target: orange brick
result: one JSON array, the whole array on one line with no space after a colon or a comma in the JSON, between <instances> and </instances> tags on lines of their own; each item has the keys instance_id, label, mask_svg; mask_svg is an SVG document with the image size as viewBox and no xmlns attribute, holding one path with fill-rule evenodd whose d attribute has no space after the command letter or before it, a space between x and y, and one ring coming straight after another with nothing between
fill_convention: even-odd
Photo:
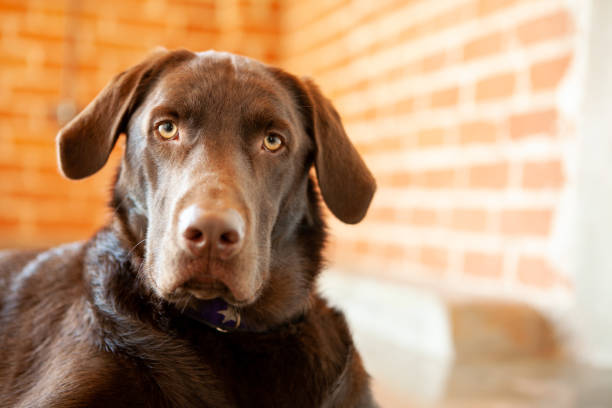
<instances>
[{"instance_id":1,"label":"orange brick","mask_svg":"<svg viewBox=\"0 0 612 408\"><path fill-rule=\"evenodd\" d=\"M487 217L487 213L485 210L477 209L455 209L452 213L452 219L451 224L452 228L459 230L472 231L483 231L486 229Z\"/></svg>"},{"instance_id":2,"label":"orange brick","mask_svg":"<svg viewBox=\"0 0 612 408\"><path fill-rule=\"evenodd\" d=\"M552 136L556 129L557 115L557 111L553 109L548 110L522 113L514 115L510 117L509 121L510 135L512 139L518 139L537 134L545 134L549 136Z\"/></svg>"},{"instance_id":3,"label":"orange brick","mask_svg":"<svg viewBox=\"0 0 612 408\"><path fill-rule=\"evenodd\" d=\"M460 125L459 130L459 139L462 144L477 143L492 143L496 141L498 128L496 124L489 122L484 122L467 122Z\"/></svg>"},{"instance_id":4,"label":"orange brick","mask_svg":"<svg viewBox=\"0 0 612 408\"><path fill-rule=\"evenodd\" d=\"M549 234L552 218L552 210L548 209L522 209L518 210L503 210L500 217L500 232L505 235L512 235L521 236L525 235L540 236L545 236Z\"/></svg>"},{"instance_id":5,"label":"orange brick","mask_svg":"<svg viewBox=\"0 0 612 408\"><path fill-rule=\"evenodd\" d=\"M477 82L476 87L476 101L484 101L494 99L508 98L513 94L515 86L515 75L512 73L506 73L487 78Z\"/></svg>"},{"instance_id":6,"label":"orange brick","mask_svg":"<svg viewBox=\"0 0 612 408\"><path fill-rule=\"evenodd\" d=\"M11 2L4 2L0 3L0 13L15 12L23 12L27 11L28 7L28 3L24 2L13 1Z\"/></svg>"},{"instance_id":7,"label":"orange brick","mask_svg":"<svg viewBox=\"0 0 612 408\"><path fill-rule=\"evenodd\" d=\"M517 275L518 281L524 284L541 288L548 288L553 286L559 282L559 276L550 265L546 259L534 256L524 256L519 259L517 267Z\"/></svg>"},{"instance_id":8,"label":"orange brick","mask_svg":"<svg viewBox=\"0 0 612 408\"><path fill-rule=\"evenodd\" d=\"M448 188L453 186L455 181L455 170L444 169L446 170L431 170L416 174L413 179L415 184L420 187L435 189L440 188Z\"/></svg>"},{"instance_id":9,"label":"orange brick","mask_svg":"<svg viewBox=\"0 0 612 408\"><path fill-rule=\"evenodd\" d=\"M421 248L420 253L419 259L422 264L428 267L439 269L446 269L448 262L448 251L442 248L425 246Z\"/></svg>"},{"instance_id":10,"label":"orange brick","mask_svg":"<svg viewBox=\"0 0 612 408\"><path fill-rule=\"evenodd\" d=\"M480 37L466 44L463 49L463 57L464 61L467 61L491 55L503 51L505 45L504 42L504 35L500 32L495 33Z\"/></svg>"},{"instance_id":11,"label":"orange brick","mask_svg":"<svg viewBox=\"0 0 612 408\"><path fill-rule=\"evenodd\" d=\"M385 186L397 188L402 188L409 187L415 184L418 177L413 173L408 171L400 171L386 174L381 174L377 175L377 181L381 186Z\"/></svg>"},{"instance_id":12,"label":"orange brick","mask_svg":"<svg viewBox=\"0 0 612 408\"><path fill-rule=\"evenodd\" d=\"M547 61L537 63L533 65L530 70L530 80L532 89L537 90L553 89L557 87L564 76L571 62L572 56L567 55L562 57Z\"/></svg>"},{"instance_id":13,"label":"orange brick","mask_svg":"<svg viewBox=\"0 0 612 408\"><path fill-rule=\"evenodd\" d=\"M492 13L498 12L505 8L509 8L517 3L517 0L479 0L477 5L478 11L478 16L485 16Z\"/></svg>"},{"instance_id":14,"label":"orange brick","mask_svg":"<svg viewBox=\"0 0 612 408\"><path fill-rule=\"evenodd\" d=\"M531 162L523 164L523 178L522 183L524 188L529 189L556 188L562 187L565 181L565 178L562 164L560 160L551 160L553 161L539 162Z\"/></svg>"},{"instance_id":15,"label":"orange brick","mask_svg":"<svg viewBox=\"0 0 612 408\"><path fill-rule=\"evenodd\" d=\"M445 130L441 128L432 128L430 129L424 129L418 132L417 137L417 145L421 147L426 147L431 146L440 145L444 143L445 134Z\"/></svg>"},{"instance_id":16,"label":"orange brick","mask_svg":"<svg viewBox=\"0 0 612 408\"><path fill-rule=\"evenodd\" d=\"M503 274L503 257L499 254L488 254L476 252L467 252L464 256L463 270L466 275L489 278L501 278Z\"/></svg>"},{"instance_id":17,"label":"orange brick","mask_svg":"<svg viewBox=\"0 0 612 408\"><path fill-rule=\"evenodd\" d=\"M391 244L385 244L380 248L381 256L385 259L402 259L407 257L409 251L401 245Z\"/></svg>"},{"instance_id":18,"label":"orange brick","mask_svg":"<svg viewBox=\"0 0 612 408\"><path fill-rule=\"evenodd\" d=\"M368 216L368 220L373 221L388 222L392 222L396 221L396 209L389 207L374 207L369 210L367 216Z\"/></svg>"},{"instance_id":19,"label":"orange brick","mask_svg":"<svg viewBox=\"0 0 612 408\"><path fill-rule=\"evenodd\" d=\"M531 44L563 36L568 34L572 31L573 27L572 21L570 16L566 10L560 10L552 14L521 24L517 29L517 35L520 41L524 44Z\"/></svg>"},{"instance_id":20,"label":"orange brick","mask_svg":"<svg viewBox=\"0 0 612 408\"><path fill-rule=\"evenodd\" d=\"M414 99L412 98L407 98L396 103L392 108L393 113L401 115L402 114L412 113L414 110Z\"/></svg>"},{"instance_id":21,"label":"orange brick","mask_svg":"<svg viewBox=\"0 0 612 408\"><path fill-rule=\"evenodd\" d=\"M359 143L355 146L359 152L363 154L368 154L389 151L396 151L402 148L403 144L401 137L383 137L373 141Z\"/></svg>"},{"instance_id":22,"label":"orange brick","mask_svg":"<svg viewBox=\"0 0 612 408\"><path fill-rule=\"evenodd\" d=\"M447 89L446 89L435 92L431 94L431 98L430 105L433 108L441 108L454 106L458 103L459 93L459 87L452 87Z\"/></svg>"},{"instance_id":23,"label":"orange brick","mask_svg":"<svg viewBox=\"0 0 612 408\"><path fill-rule=\"evenodd\" d=\"M438 223L438 213L434 210L423 208L416 208L411 211L410 216L410 222L415 225L420 226L432 226Z\"/></svg>"},{"instance_id":24,"label":"orange brick","mask_svg":"<svg viewBox=\"0 0 612 408\"><path fill-rule=\"evenodd\" d=\"M11 214L13 215L7 217L5 214L0 214L0 233L4 232L4 230L11 230L15 229L19 226L20 222L15 216L18 214Z\"/></svg>"},{"instance_id":25,"label":"orange brick","mask_svg":"<svg viewBox=\"0 0 612 408\"><path fill-rule=\"evenodd\" d=\"M447 56L445 51L440 53L434 54L424 58L422 62L422 73L430 73L438 70L442 68L445 64Z\"/></svg>"},{"instance_id":26,"label":"orange brick","mask_svg":"<svg viewBox=\"0 0 612 408\"><path fill-rule=\"evenodd\" d=\"M468 179L469 187L474 188L484 188L497 189L506 187L508 183L508 177L509 167L508 163L498 163L494 164L490 164L473 166L468 169Z\"/></svg>"},{"instance_id":27,"label":"orange brick","mask_svg":"<svg viewBox=\"0 0 612 408\"><path fill-rule=\"evenodd\" d=\"M370 248L370 244L368 241L358 240L353 243L353 252L360 254L368 252L369 248Z\"/></svg>"},{"instance_id":28,"label":"orange brick","mask_svg":"<svg viewBox=\"0 0 612 408\"><path fill-rule=\"evenodd\" d=\"M423 23L419 30L424 35L432 34L443 30L458 24L469 19L473 16L473 5L467 2L434 17L430 20Z\"/></svg>"}]
</instances>

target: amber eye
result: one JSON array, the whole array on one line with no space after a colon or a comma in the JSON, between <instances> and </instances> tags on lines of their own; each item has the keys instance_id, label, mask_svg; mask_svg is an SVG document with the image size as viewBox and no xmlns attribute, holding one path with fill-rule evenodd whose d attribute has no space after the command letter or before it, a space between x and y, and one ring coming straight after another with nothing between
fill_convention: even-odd
<instances>
[{"instance_id":1,"label":"amber eye","mask_svg":"<svg viewBox=\"0 0 612 408\"><path fill-rule=\"evenodd\" d=\"M162 138L168 140L172 139L176 137L178 133L178 128L174 122L170 121L165 121L163 122L157 126L157 130Z\"/></svg>"},{"instance_id":2,"label":"amber eye","mask_svg":"<svg viewBox=\"0 0 612 408\"><path fill-rule=\"evenodd\" d=\"M280 149L283 145L283 141L281 137L280 136L273 133L270 133L264 137L263 144L264 148L268 150L269 151L274 152Z\"/></svg>"}]
</instances>

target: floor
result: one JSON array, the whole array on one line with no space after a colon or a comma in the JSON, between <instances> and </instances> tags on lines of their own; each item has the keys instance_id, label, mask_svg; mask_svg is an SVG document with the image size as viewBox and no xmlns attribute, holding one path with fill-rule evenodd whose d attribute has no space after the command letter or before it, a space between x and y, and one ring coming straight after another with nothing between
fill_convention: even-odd
<instances>
[{"instance_id":1,"label":"floor","mask_svg":"<svg viewBox=\"0 0 612 408\"><path fill-rule=\"evenodd\" d=\"M457 307L463 303L450 303L441 295L424 288L384 283L374 279L339 273L330 270L325 273L319 283L321 293L344 311L352 331L355 343L372 378L375 399L384 408L612 408L612 370L603 370L553 358L533 357L558 355L543 335L546 331L537 315L517 304L510 308L491 303L466 303L474 307ZM532 356L532 358L510 359L501 356ZM535 341L526 341L535 336Z\"/></svg>"},{"instance_id":2,"label":"floor","mask_svg":"<svg viewBox=\"0 0 612 408\"><path fill-rule=\"evenodd\" d=\"M605 370L554 360L534 360L470 362L456 363L448 366L416 356L414 368L403 378L404 387L390 386L374 381L374 392L381 407L388 408L410 407L423 408L524 408L538 407L565 408L612 408L612 370ZM430 372L436 368L446 372L441 382L432 386Z\"/></svg>"}]
</instances>

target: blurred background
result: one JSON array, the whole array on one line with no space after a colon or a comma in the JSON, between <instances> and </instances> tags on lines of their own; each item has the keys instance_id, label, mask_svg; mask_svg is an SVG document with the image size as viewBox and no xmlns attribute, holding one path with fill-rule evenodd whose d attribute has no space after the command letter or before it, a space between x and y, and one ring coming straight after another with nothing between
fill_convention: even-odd
<instances>
[{"instance_id":1,"label":"blurred background","mask_svg":"<svg viewBox=\"0 0 612 408\"><path fill-rule=\"evenodd\" d=\"M58 174L53 137L61 126L93 98L115 74L136 63L157 46L196 50L217 49L243 54L315 79L339 110L348 133L377 178L379 189L365 222L351 227L329 218L333 237L328 251L329 267L319 288L346 311L383 407L425 406L448 407L612 407L612 250L612 133L612 57L612 2L605 0L203 0L0 0L0 247L40 247L87 238L110 217L106 203L121 146L101 172L83 181L67 181Z\"/></svg>"}]
</instances>

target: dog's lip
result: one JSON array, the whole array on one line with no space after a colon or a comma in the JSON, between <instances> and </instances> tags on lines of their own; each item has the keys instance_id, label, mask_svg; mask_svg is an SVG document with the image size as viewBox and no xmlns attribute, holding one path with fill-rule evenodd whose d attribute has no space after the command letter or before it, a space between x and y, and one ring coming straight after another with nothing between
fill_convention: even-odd
<instances>
[{"instance_id":1,"label":"dog's lip","mask_svg":"<svg viewBox=\"0 0 612 408\"><path fill-rule=\"evenodd\" d=\"M169 300L178 302L187 299L196 302L199 300L211 300L217 298L221 298L227 303L237 307L244 307L253 302L249 300L244 301L235 299L230 289L219 280L211 279L210 282L204 283L199 280L194 282L190 282L178 288L172 295Z\"/></svg>"},{"instance_id":2,"label":"dog's lip","mask_svg":"<svg viewBox=\"0 0 612 408\"><path fill-rule=\"evenodd\" d=\"M211 259L191 259L184 267L196 272L194 277L180 286L175 292L181 292L182 295L188 294L197 299L208 300L215 298L221 298L231 305L238 307L245 306L254 303L259 295L259 291L245 298L236 298L235 286L239 286L232 276L236 273L233 269L235 266L217 259L209 260Z\"/></svg>"}]
</instances>

